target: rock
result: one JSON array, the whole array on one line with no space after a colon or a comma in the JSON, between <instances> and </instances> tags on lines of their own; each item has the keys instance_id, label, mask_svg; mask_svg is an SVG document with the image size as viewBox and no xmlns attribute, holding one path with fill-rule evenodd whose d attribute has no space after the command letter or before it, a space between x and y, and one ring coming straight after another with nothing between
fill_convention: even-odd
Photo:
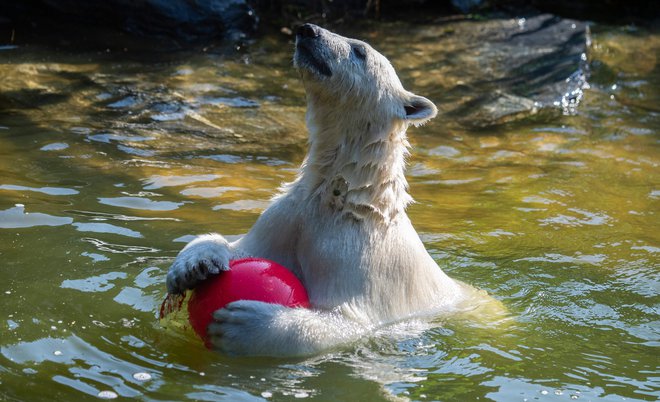
<instances>
[{"instance_id":1,"label":"rock","mask_svg":"<svg viewBox=\"0 0 660 402\"><path fill-rule=\"evenodd\" d=\"M487 94L479 97L472 101L465 104L460 112L467 110L468 114L460 120L466 125L482 127L510 122L538 112L539 106L533 100L523 97L500 91L496 91L491 94Z\"/></svg>"},{"instance_id":2,"label":"rock","mask_svg":"<svg viewBox=\"0 0 660 402\"><path fill-rule=\"evenodd\" d=\"M518 120L537 113L555 113L574 114L587 87L588 67L586 54L589 41L589 31L587 23L546 14L524 18L495 19L483 21L473 21L467 20L442 24L443 33L438 33L438 53L428 57L437 57L439 64L443 64L443 80L447 85L439 99L447 99L449 103L438 105L443 111L468 127L486 127Z\"/></svg>"},{"instance_id":3,"label":"rock","mask_svg":"<svg viewBox=\"0 0 660 402\"><path fill-rule=\"evenodd\" d=\"M35 21L45 24L58 24L63 27L67 22L93 28L105 26L143 35L154 36L162 36L187 41L197 40L201 38L225 38L231 40L239 40L255 30L258 21L255 13L245 0L146 0L142 1L122 0L91 1L85 0L24 0L3 2L0 6L0 16L8 17L15 24L31 24ZM80 27L81 32L86 31Z\"/></svg>"}]
</instances>

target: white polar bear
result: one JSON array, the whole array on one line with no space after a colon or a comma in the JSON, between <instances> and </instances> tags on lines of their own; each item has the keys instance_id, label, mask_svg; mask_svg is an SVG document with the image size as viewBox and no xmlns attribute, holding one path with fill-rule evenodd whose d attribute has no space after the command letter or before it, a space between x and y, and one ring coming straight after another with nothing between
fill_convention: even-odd
<instances>
[{"instance_id":1,"label":"white polar bear","mask_svg":"<svg viewBox=\"0 0 660 402\"><path fill-rule=\"evenodd\" d=\"M380 326L409 317L451 310L475 295L475 290L448 277L429 255L404 210L411 201L404 174L409 145L405 132L409 126L422 124L436 115L437 109L429 100L405 90L388 60L364 42L340 36L312 24L303 24L296 33L295 67L300 71L307 95L307 124L309 131L309 150L296 180L284 187L283 191L262 214L248 233L230 244L219 234L204 235L190 242L178 255L167 275L168 292L178 294L193 287L209 275L228 269L230 259L252 256L271 259L288 268L301 280L308 292L313 309L292 308L255 301L237 301L214 313L214 320L208 327L209 340L215 348L230 354L245 355L308 355L354 340Z\"/></svg>"}]
</instances>

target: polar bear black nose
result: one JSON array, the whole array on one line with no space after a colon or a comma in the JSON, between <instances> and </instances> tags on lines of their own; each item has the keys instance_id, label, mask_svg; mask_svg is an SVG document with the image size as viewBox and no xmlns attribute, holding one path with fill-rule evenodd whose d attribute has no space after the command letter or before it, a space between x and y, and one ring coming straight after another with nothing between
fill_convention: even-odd
<instances>
[{"instance_id":1,"label":"polar bear black nose","mask_svg":"<svg viewBox=\"0 0 660 402\"><path fill-rule=\"evenodd\" d=\"M297 28L296 34L298 37L305 38L315 38L319 36L320 36L321 28L315 25L307 23L305 23Z\"/></svg>"}]
</instances>

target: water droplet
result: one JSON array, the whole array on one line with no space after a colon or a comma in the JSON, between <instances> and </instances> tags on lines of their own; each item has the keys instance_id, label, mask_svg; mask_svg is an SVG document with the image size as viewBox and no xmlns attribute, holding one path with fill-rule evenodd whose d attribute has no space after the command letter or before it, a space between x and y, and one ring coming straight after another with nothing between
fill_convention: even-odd
<instances>
[{"instance_id":1,"label":"water droplet","mask_svg":"<svg viewBox=\"0 0 660 402\"><path fill-rule=\"evenodd\" d=\"M112 391L104 390L106 391L101 391L98 393L98 397L102 399L116 399L118 396L118 394Z\"/></svg>"},{"instance_id":2,"label":"water droplet","mask_svg":"<svg viewBox=\"0 0 660 402\"><path fill-rule=\"evenodd\" d=\"M139 381L146 381L151 380L152 376L149 373L145 372L138 372L133 374L133 378Z\"/></svg>"}]
</instances>

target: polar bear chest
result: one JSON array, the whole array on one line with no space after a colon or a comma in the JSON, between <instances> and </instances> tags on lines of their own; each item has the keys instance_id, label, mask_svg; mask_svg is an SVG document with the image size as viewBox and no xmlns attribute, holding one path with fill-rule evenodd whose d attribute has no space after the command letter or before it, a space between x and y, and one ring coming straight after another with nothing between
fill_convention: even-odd
<instances>
[{"instance_id":1,"label":"polar bear chest","mask_svg":"<svg viewBox=\"0 0 660 402\"><path fill-rule=\"evenodd\" d=\"M316 307L331 308L344 303L351 302L364 298L369 292L371 268L374 264L374 243L373 232L364 227L367 223L330 213L326 215L317 211L313 219L309 220L310 224L303 224L297 249L297 256L302 272L302 277L312 302Z\"/></svg>"}]
</instances>

